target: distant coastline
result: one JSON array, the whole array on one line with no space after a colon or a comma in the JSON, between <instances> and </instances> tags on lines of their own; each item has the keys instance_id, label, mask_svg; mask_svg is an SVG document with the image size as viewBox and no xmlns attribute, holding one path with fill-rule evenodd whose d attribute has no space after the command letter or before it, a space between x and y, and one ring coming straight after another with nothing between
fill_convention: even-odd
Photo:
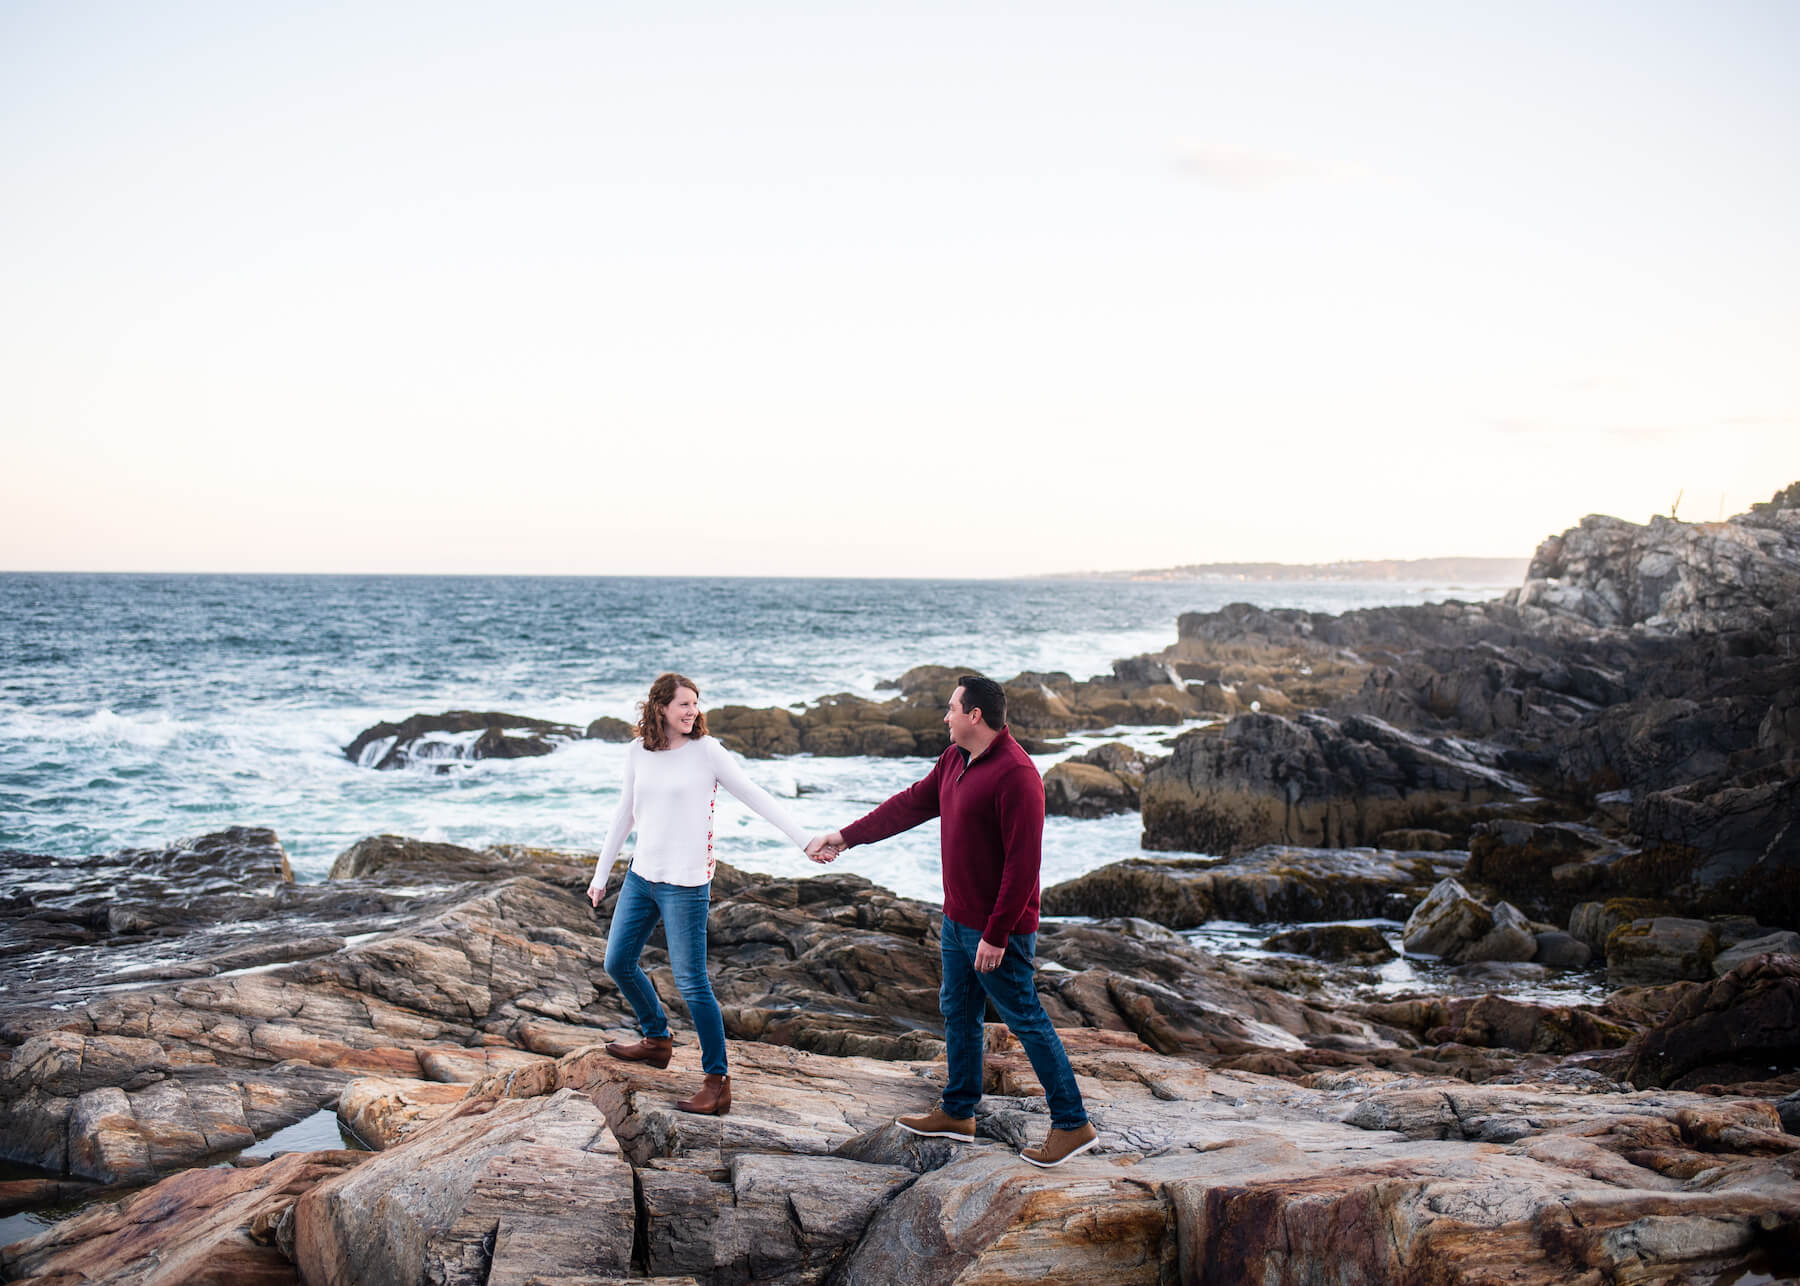
<instances>
[{"instance_id":1,"label":"distant coastline","mask_svg":"<svg viewBox=\"0 0 1800 1286\"><path fill-rule=\"evenodd\" d=\"M1446 557L1404 560L1362 560L1317 564L1294 564L1271 562L1207 563L1151 569L1050 573L1033 579L1106 579L1140 581L1269 582L1310 581L1375 582L1437 582L1483 586L1521 583L1531 560L1521 558Z\"/></svg>"}]
</instances>

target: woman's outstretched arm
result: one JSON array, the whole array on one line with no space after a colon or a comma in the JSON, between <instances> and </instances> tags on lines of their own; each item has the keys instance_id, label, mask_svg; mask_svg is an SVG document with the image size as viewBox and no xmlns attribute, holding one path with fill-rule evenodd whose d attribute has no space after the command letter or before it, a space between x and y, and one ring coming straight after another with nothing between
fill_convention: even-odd
<instances>
[{"instance_id":1,"label":"woman's outstretched arm","mask_svg":"<svg viewBox=\"0 0 1800 1286\"><path fill-rule=\"evenodd\" d=\"M702 742L712 763L715 779L733 795L786 834L799 848L806 849L810 836L788 809L748 777L736 757L714 738L709 736Z\"/></svg>"}]
</instances>

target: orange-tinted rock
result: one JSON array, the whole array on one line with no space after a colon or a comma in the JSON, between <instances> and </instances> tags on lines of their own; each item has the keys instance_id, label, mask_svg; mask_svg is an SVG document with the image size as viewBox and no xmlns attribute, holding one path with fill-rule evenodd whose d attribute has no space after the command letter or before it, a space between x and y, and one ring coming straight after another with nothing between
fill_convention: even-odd
<instances>
[{"instance_id":1,"label":"orange-tinted rock","mask_svg":"<svg viewBox=\"0 0 1800 1286\"><path fill-rule=\"evenodd\" d=\"M116 1204L99 1204L55 1224L41 1235L5 1248L0 1261L8 1280L129 1283L133 1286L292 1286L297 1280L293 1264L274 1244L274 1228L299 1197L316 1185L350 1170L370 1155L350 1150L289 1154L257 1168L214 1167L186 1170Z\"/></svg>"},{"instance_id":2,"label":"orange-tinted rock","mask_svg":"<svg viewBox=\"0 0 1800 1286\"><path fill-rule=\"evenodd\" d=\"M379 1151L391 1148L431 1121L447 1113L466 1096L466 1085L409 1079L360 1078L347 1085L339 1098L337 1113L341 1123L366 1145Z\"/></svg>"}]
</instances>

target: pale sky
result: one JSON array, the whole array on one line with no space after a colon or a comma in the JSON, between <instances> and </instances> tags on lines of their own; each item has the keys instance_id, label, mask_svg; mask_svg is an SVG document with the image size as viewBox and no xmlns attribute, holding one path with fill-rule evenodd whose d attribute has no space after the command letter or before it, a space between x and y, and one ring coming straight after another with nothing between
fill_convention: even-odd
<instances>
[{"instance_id":1,"label":"pale sky","mask_svg":"<svg viewBox=\"0 0 1800 1286\"><path fill-rule=\"evenodd\" d=\"M766 4L162 3L0 2L0 569L1000 576L1211 561L1522 555L1587 512L1713 519L1800 477L1800 6L1786 0L1446 3Z\"/></svg>"}]
</instances>

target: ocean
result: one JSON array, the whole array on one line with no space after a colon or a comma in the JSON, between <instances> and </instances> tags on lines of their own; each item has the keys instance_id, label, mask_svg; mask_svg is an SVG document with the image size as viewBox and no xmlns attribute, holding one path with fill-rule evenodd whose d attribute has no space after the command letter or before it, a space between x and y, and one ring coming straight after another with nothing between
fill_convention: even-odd
<instances>
[{"instance_id":1,"label":"ocean","mask_svg":"<svg viewBox=\"0 0 1800 1286\"><path fill-rule=\"evenodd\" d=\"M1244 601L1333 612L1374 605L1494 597L1502 588L1406 584L640 578L300 576L0 573L0 848L67 856L155 846L237 824L277 830L300 880L322 879L336 855L358 838L384 831L478 847L503 842L598 850L619 795L624 746L580 741L538 759L473 761L449 771L374 771L346 761L341 748L372 723L453 709L496 710L583 725L602 714L628 719L655 674L674 668L699 682L704 704L798 705L838 691L880 699L878 684L922 663L966 666L1005 680L1024 670L1108 674L1112 661L1173 643L1179 613ZM797 758L748 761L750 776L788 802L806 826L823 830L848 822L925 772L927 760ZM1047 885L1138 852L1139 822L1135 814L1094 821L1049 818L1042 881ZM937 827L931 824L842 857L838 863L904 895L938 898ZM801 876L818 870L762 819L721 794L719 856L750 870ZM1134 743L1156 750L1179 729L1127 729ZM1039 758L1040 769L1078 750Z\"/></svg>"}]
</instances>

